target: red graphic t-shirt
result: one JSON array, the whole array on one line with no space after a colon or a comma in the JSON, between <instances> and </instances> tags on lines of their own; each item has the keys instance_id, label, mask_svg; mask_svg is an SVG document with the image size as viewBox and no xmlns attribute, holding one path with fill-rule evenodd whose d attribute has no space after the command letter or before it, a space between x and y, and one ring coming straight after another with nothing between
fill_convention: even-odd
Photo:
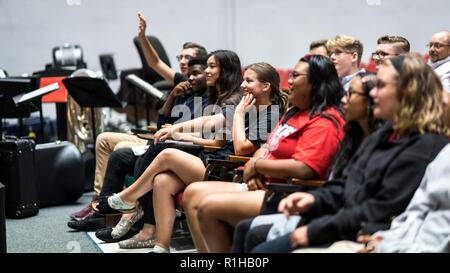
<instances>
[{"instance_id":1,"label":"red graphic t-shirt","mask_svg":"<svg viewBox=\"0 0 450 273\"><path fill-rule=\"evenodd\" d=\"M268 151L264 158L271 160L284 159L295 159L304 163L318 173L321 180L326 179L326 173L331 164L332 159L340 142L344 136L344 128L345 122L337 110L330 108L323 112L335 119L335 122L328 118L323 117L319 115L310 118L307 112L299 111L284 124L280 124L283 117L272 132L264 146ZM266 181L275 181L267 176Z\"/></svg>"}]
</instances>

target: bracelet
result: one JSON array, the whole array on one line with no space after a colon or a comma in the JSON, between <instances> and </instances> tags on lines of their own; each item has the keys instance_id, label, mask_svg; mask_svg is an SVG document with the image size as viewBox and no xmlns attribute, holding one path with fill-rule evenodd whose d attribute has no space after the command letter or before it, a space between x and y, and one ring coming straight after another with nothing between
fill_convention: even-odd
<instances>
[{"instance_id":1,"label":"bracelet","mask_svg":"<svg viewBox=\"0 0 450 273\"><path fill-rule=\"evenodd\" d=\"M254 162L253 166L254 170L256 173L257 174L261 174L257 171L256 167L256 164L258 160L262 159L264 158L261 157L257 158Z\"/></svg>"}]
</instances>

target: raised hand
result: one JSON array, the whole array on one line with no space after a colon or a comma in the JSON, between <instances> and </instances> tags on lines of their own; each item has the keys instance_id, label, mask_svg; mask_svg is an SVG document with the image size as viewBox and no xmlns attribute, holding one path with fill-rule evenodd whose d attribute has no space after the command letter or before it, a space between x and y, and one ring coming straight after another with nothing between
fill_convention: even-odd
<instances>
[{"instance_id":1,"label":"raised hand","mask_svg":"<svg viewBox=\"0 0 450 273\"><path fill-rule=\"evenodd\" d=\"M146 28L147 24L146 20L144 16L141 12L138 12L139 24L138 31L138 35L141 37L145 37Z\"/></svg>"}]
</instances>

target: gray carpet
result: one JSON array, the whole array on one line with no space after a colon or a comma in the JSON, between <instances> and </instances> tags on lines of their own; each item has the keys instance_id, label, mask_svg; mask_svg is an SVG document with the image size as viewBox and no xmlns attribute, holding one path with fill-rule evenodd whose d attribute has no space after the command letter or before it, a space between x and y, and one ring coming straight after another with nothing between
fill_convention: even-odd
<instances>
[{"instance_id":1,"label":"gray carpet","mask_svg":"<svg viewBox=\"0 0 450 273\"><path fill-rule=\"evenodd\" d=\"M97 253L101 251L85 232L75 232L66 225L69 220L69 215L85 206L91 199L93 193L86 193L74 204L40 209L39 214L33 217L22 219L6 219L7 253L69 253L73 252L90 253Z\"/></svg>"}]
</instances>

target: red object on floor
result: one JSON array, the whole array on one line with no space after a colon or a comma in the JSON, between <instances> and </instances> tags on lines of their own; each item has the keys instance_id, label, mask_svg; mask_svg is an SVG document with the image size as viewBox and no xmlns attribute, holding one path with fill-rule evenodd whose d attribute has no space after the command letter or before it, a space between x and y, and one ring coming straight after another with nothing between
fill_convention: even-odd
<instances>
[{"instance_id":1,"label":"red object on floor","mask_svg":"<svg viewBox=\"0 0 450 273\"><path fill-rule=\"evenodd\" d=\"M59 84L60 88L57 90L49 94L45 95L42 99L42 103L62 103L67 102L67 90L65 86L62 81L62 80L66 78L67 77L44 77L40 78L40 88L47 86L56 82Z\"/></svg>"}]
</instances>

